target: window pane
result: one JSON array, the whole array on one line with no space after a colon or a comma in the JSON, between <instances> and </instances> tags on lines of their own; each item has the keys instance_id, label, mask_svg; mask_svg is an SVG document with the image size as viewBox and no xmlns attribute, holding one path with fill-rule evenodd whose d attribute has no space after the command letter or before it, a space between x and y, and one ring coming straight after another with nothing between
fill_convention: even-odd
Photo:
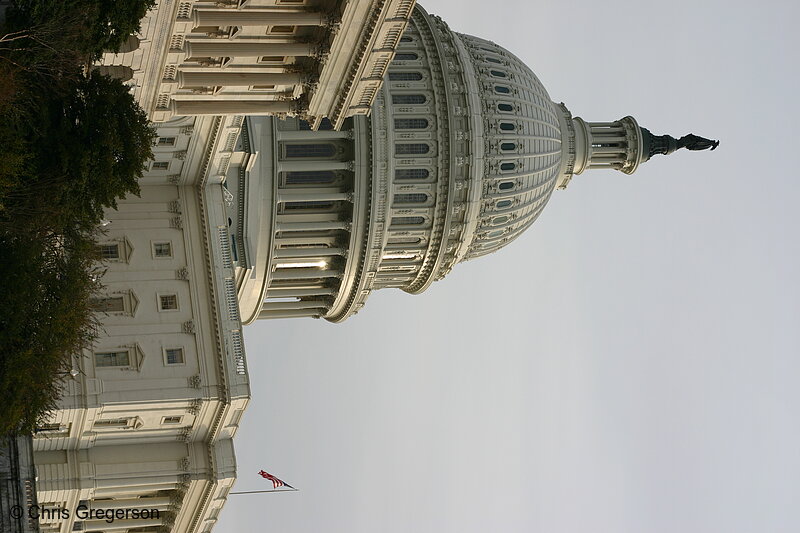
<instances>
[{"instance_id":1,"label":"window pane","mask_svg":"<svg viewBox=\"0 0 800 533\"><path fill-rule=\"evenodd\" d=\"M426 101L426 96L418 94L392 94L392 104L424 104Z\"/></svg>"},{"instance_id":2,"label":"window pane","mask_svg":"<svg viewBox=\"0 0 800 533\"><path fill-rule=\"evenodd\" d=\"M503 200L499 202L496 205L497 208L506 208L511 206L513 201L509 200Z\"/></svg>"},{"instance_id":3,"label":"window pane","mask_svg":"<svg viewBox=\"0 0 800 533\"><path fill-rule=\"evenodd\" d=\"M424 217L394 217L390 220L392 225L420 225L424 223Z\"/></svg>"},{"instance_id":4,"label":"window pane","mask_svg":"<svg viewBox=\"0 0 800 533\"><path fill-rule=\"evenodd\" d=\"M99 352L95 353L95 367L110 367L129 366L129 355L128 351L115 351L113 352Z\"/></svg>"},{"instance_id":5,"label":"window pane","mask_svg":"<svg viewBox=\"0 0 800 533\"><path fill-rule=\"evenodd\" d=\"M515 125L511 123L505 123L505 122L500 124L500 129L503 131L511 131L515 130Z\"/></svg>"},{"instance_id":6,"label":"window pane","mask_svg":"<svg viewBox=\"0 0 800 533\"><path fill-rule=\"evenodd\" d=\"M334 203L330 201L301 201L299 202L287 202L283 204L284 210L302 210L306 209L323 210L328 210L333 208Z\"/></svg>"},{"instance_id":7,"label":"window pane","mask_svg":"<svg viewBox=\"0 0 800 533\"><path fill-rule=\"evenodd\" d=\"M424 129L428 127L428 120L423 118L417 118L413 119L395 119L394 123L396 129Z\"/></svg>"},{"instance_id":8,"label":"window pane","mask_svg":"<svg viewBox=\"0 0 800 533\"><path fill-rule=\"evenodd\" d=\"M99 246L99 251L102 259L120 259L119 250L119 244L104 244Z\"/></svg>"},{"instance_id":9,"label":"window pane","mask_svg":"<svg viewBox=\"0 0 800 533\"><path fill-rule=\"evenodd\" d=\"M166 356L167 364L180 364L184 363L183 348L170 348L165 350Z\"/></svg>"},{"instance_id":10,"label":"window pane","mask_svg":"<svg viewBox=\"0 0 800 533\"><path fill-rule=\"evenodd\" d=\"M429 172L427 169L413 168L408 169L402 168L404 169L395 169L395 179L403 180L408 179L424 179L429 176Z\"/></svg>"},{"instance_id":11,"label":"window pane","mask_svg":"<svg viewBox=\"0 0 800 533\"><path fill-rule=\"evenodd\" d=\"M424 193L405 193L401 194L394 194L394 203L424 203L428 200L428 195Z\"/></svg>"},{"instance_id":12,"label":"window pane","mask_svg":"<svg viewBox=\"0 0 800 533\"><path fill-rule=\"evenodd\" d=\"M412 155L425 154L430 151L430 146L426 143L420 143L408 144L402 143L404 144L396 144L396 155Z\"/></svg>"},{"instance_id":13,"label":"window pane","mask_svg":"<svg viewBox=\"0 0 800 533\"><path fill-rule=\"evenodd\" d=\"M90 301L90 306L94 311L105 312L124 312L124 301L122 297L112 297L110 298L92 298Z\"/></svg>"},{"instance_id":14,"label":"window pane","mask_svg":"<svg viewBox=\"0 0 800 533\"><path fill-rule=\"evenodd\" d=\"M504 191L507 190L513 189L515 183L511 182L503 182L499 185L499 189Z\"/></svg>"},{"instance_id":15,"label":"window pane","mask_svg":"<svg viewBox=\"0 0 800 533\"><path fill-rule=\"evenodd\" d=\"M157 257L171 257L172 255L171 247L171 243L167 242L158 242L154 244L154 255Z\"/></svg>"},{"instance_id":16,"label":"window pane","mask_svg":"<svg viewBox=\"0 0 800 533\"><path fill-rule=\"evenodd\" d=\"M335 180L336 176L335 172L330 170L326 170L322 171L309 171L289 172L285 173L285 184L327 184L331 183Z\"/></svg>"},{"instance_id":17,"label":"window pane","mask_svg":"<svg viewBox=\"0 0 800 533\"><path fill-rule=\"evenodd\" d=\"M177 299L177 295L162 295L159 297L160 301L160 308L163 310L174 310L178 309Z\"/></svg>"},{"instance_id":18,"label":"window pane","mask_svg":"<svg viewBox=\"0 0 800 533\"><path fill-rule=\"evenodd\" d=\"M174 146L175 144L175 137L159 137L158 140L158 146Z\"/></svg>"},{"instance_id":19,"label":"window pane","mask_svg":"<svg viewBox=\"0 0 800 533\"><path fill-rule=\"evenodd\" d=\"M515 163L502 163L500 167L502 171L503 170L506 171L510 170L514 170L516 167Z\"/></svg>"},{"instance_id":20,"label":"window pane","mask_svg":"<svg viewBox=\"0 0 800 533\"><path fill-rule=\"evenodd\" d=\"M419 56L415 53L397 53L394 58L396 60L417 60Z\"/></svg>"},{"instance_id":21,"label":"window pane","mask_svg":"<svg viewBox=\"0 0 800 533\"><path fill-rule=\"evenodd\" d=\"M501 149L505 151L512 151L517 149L517 145L514 143L502 143L501 145Z\"/></svg>"},{"instance_id":22,"label":"window pane","mask_svg":"<svg viewBox=\"0 0 800 533\"><path fill-rule=\"evenodd\" d=\"M417 81L422 80L422 74L418 72L389 72L389 81Z\"/></svg>"},{"instance_id":23,"label":"window pane","mask_svg":"<svg viewBox=\"0 0 800 533\"><path fill-rule=\"evenodd\" d=\"M322 143L318 144L285 144L285 158L332 158L336 153L336 147L331 143Z\"/></svg>"},{"instance_id":24,"label":"window pane","mask_svg":"<svg viewBox=\"0 0 800 533\"><path fill-rule=\"evenodd\" d=\"M510 88L503 86L495 86L495 90L497 93L506 94L510 94Z\"/></svg>"},{"instance_id":25,"label":"window pane","mask_svg":"<svg viewBox=\"0 0 800 533\"><path fill-rule=\"evenodd\" d=\"M492 76L502 78L506 78L506 73L496 70L491 70L490 72Z\"/></svg>"},{"instance_id":26,"label":"window pane","mask_svg":"<svg viewBox=\"0 0 800 533\"><path fill-rule=\"evenodd\" d=\"M505 112L509 112L513 111L513 106L509 104L502 103L497 105L498 109L499 110Z\"/></svg>"}]
</instances>

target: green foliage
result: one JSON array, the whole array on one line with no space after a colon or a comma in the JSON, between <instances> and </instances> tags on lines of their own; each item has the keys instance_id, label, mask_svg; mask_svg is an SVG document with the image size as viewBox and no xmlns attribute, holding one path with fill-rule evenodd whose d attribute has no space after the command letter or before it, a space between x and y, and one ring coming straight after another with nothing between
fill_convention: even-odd
<instances>
[{"instance_id":1,"label":"green foliage","mask_svg":"<svg viewBox=\"0 0 800 533\"><path fill-rule=\"evenodd\" d=\"M4 309L0 314L0 405L4 406L0 420L0 434L14 430L29 431L53 408L60 394L61 379L72 366L72 357L91 344L96 328L88 298L98 289L96 268L98 259L94 240L90 234L71 232L70 234L34 239L0 236L0 294Z\"/></svg>"},{"instance_id":2,"label":"green foliage","mask_svg":"<svg viewBox=\"0 0 800 533\"><path fill-rule=\"evenodd\" d=\"M22 29L49 25L54 22L69 20L70 30L77 30L80 35L80 39L73 39L71 48L95 59L104 51L117 51L129 36L139 30L141 19L151 7L155 6L155 0L15 0L8 14L9 25L15 29Z\"/></svg>"},{"instance_id":3,"label":"green foliage","mask_svg":"<svg viewBox=\"0 0 800 533\"><path fill-rule=\"evenodd\" d=\"M123 43L153 0L16 0L8 13L6 28L0 28L0 227L0 423L0 433L17 429L28 432L56 405L62 376L94 338L96 326L88 298L99 289L95 232L105 209L116 207L116 199L139 191L137 181L151 155L155 133L126 86L117 80L93 72L85 75L87 60Z\"/></svg>"}]
</instances>

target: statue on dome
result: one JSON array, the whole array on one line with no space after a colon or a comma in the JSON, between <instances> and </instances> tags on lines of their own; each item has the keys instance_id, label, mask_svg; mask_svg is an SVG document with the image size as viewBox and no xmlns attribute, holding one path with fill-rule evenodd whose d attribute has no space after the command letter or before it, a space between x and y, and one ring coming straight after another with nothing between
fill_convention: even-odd
<instances>
[{"instance_id":1,"label":"statue on dome","mask_svg":"<svg viewBox=\"0 0 800 533\"><path fill-rule=\"evenodd\" d=\"M691 134L682 137L677 141L678 148L687 148L688 150L697 151L709 149L713 151L719 144L719 140L711 140Z\"/></svg>"},{"instance_id":2,"label":"statue on dome","mask_svg":"<svg viewBox=\"0 0 800 533\"><path fill-rule=\"evenodd\" d=\"M643 142L645 151L648 155L645 161L657 154L668 155L681 148L685 148L692 151L713 150L717 148L719 144L719 140L712 140L691 134L686 135L678 139L668 135L653 135L650 131L645 128L641 128L643 136Z\"/></svg>"}]
</instances>

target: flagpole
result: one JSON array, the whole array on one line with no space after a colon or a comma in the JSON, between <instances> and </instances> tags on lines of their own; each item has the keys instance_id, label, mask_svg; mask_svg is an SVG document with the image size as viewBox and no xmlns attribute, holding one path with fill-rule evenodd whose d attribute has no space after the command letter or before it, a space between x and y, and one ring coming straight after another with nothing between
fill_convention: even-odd
<instances>
[{"instance_id":1,"label":"flagpole","mask_svg":"<svg viewBox=\"0 0 800 533\"><path fill-rule=\"evenodd\" d=\"M248 491L234 492L230 492L229 495L242 494L268 493L279 492L294 492L300 490L292 487L288 490L284 489L276 489L266 490Z\"/></svg>"}]
</instances>

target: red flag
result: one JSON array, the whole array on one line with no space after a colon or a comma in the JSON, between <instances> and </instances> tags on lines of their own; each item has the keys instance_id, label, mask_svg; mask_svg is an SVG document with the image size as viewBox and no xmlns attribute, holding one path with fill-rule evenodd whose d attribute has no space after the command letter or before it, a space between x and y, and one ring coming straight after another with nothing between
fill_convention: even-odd
<instances>
[{"instance_id":1,"label":"red flag","mask_svg":"<svg viewBox=\"0 0 800 533\"><path fill-rule=\"evenodd\" d=\"M285 486L289 488L294 488L278 478L270 474L263 470L260 470L259 473L262 477L269 480L273 482L273 487L276 489L281 486Z\"/></svg>"}]
</instances>

